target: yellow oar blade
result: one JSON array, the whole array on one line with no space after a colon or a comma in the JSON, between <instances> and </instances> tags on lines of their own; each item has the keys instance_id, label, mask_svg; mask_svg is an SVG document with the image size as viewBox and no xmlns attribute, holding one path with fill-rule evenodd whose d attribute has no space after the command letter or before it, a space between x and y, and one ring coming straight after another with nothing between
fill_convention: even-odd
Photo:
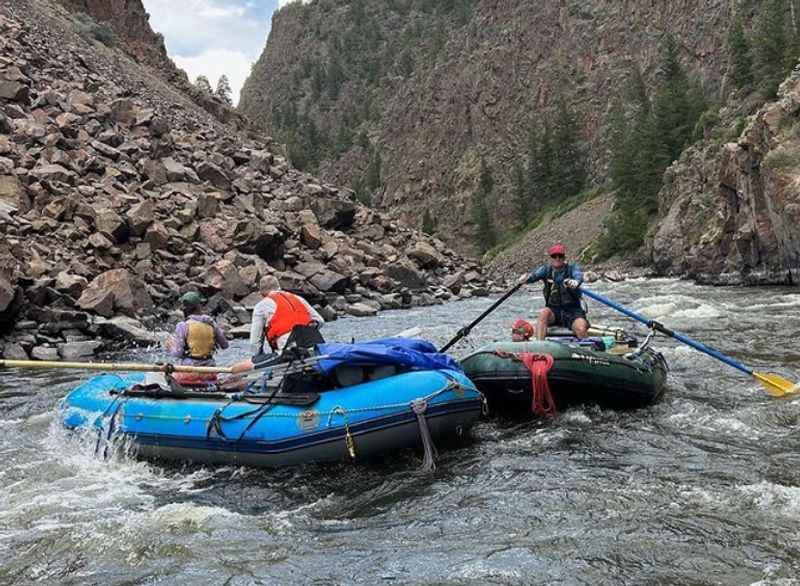
<instances>
[{"instance_id":1,"label":"yellow oar blade","mask_svg":"<svg viewBox=\"0 0 800 586\"><path fill-rule=\"evenodd\" d=\"M767 392L774 397L781 397L787 394L791 394L800 391L800 385L778 375L770 373L768 374L753 372L753 374L762 384Z\"/></svg>"}]
</instances>

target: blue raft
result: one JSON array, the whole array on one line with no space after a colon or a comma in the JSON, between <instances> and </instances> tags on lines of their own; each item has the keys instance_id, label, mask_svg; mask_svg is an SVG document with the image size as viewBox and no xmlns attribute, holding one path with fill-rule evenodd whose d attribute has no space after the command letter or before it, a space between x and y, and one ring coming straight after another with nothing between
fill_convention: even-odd
<instances>
[{"instance_id":1,"label":"blue raft","mask_svg":"<svg viewBox=\"0 0 800 586\"><path fill-rule=\"evenodd\" d=\"M223 464L273 467L311 462L362 458L428 443L426 436L434 438L465 433L479 417L483 405L482 396L460 370L413 370L343 388L332 388L314 395L308 405L276 404L271 400L256 401L252 395L192 394L190 398L142 396L134 387L144 382L144 375L99 375L73 390L60 404L61 421L69 429L95 429L101 439L123 437L129 441L135 454L145 458ZM358 364L363 357L347 364Z\"/></svg>"}]
</instances>

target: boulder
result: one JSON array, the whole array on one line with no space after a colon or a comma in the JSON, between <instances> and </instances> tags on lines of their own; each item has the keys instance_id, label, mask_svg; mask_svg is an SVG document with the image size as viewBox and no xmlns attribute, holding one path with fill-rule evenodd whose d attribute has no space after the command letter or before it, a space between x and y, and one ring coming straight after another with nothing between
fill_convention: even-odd
<instances>
[{"instance_id":1,"label":"boulder","mask_svg":"<svg viewBox=\"0 0 800 586\"><path fill-rule=\"evenodd\" d=\"M67 97L67 107L73 112L80 114L85 114L94 111L94 99L93 95L87 93L79 90L72 90Z\"/></svg>"},{"instance_id":2,"label":"boulder","mask_svg":"<svg viewBox=\"0 0 800 586\"><path fill-rule=\"evenodd\" d=\"M118 214L114 211L109 209L98 210L95 217L95 225L97 230L105 234L111 238L114 243L123 243L127 241L130 234L130 230L126 221Z\"/></svg>"},{"instance_id":3,"label":"boulder","mask_svg":"<svg viewBox=\"0 0 800 586\"><path fill-rule=\"evenodd\" d=\"M350 304L345 307L345 312L352 316L359 317L364 317L375 316L378 312L378 310L371 306L364 303L358 303Z\"/></svg>"},{"instance_id":4,"label":"boulder","mask_svg":"<svg viewBox=\"0 0 800 586\"><path fill-rule=\"evenodd\" d=\"M111 118L114 122L128 126L135 124L137 115L137 108L131 100L126 98L120 98L112 102L110 106L111 113L110 111Z\"/></svg>"},{"instance_id":5,"label":"boulder","mask_svg":"<svg viewBox=\"0 0 800 586\"><path fill-rule=\"evenodd\" d=\"M143 162L141 167L143 175L149 179L154 185L159 186L166 184L169 181L166 168L165 168L164 164L159 161L148 159Z\"/></svg>"},{"instance_id":6,"label":"boulder","mask_svg":"<svg viewBox=\"0 0 800 586\"><path fill-rule=\"evenodd\" d=\"M411 262L405 259L386 266L385 271L386 275L398 282L405 287L412 289L418 289L426 286L426 282L423 276Z\"/></svg>"},{"instance_id":7,"label":"boulder","mask_svg":"<svg viewBox=\"0 0 800 586\"><path fill-rule=\"evenodd\" d=\"M35 346L31 352L31 356L33 359L45 361L55 361L59 360L59 354L57 349L53 347L43 346Z\"/></svg>"},{"instance_id":8,"label":"boulder","mask_svg":"<svg viewBox=\"0 0 800 586\"><path fill-rule=\"evenodd\" d=\"M207 284L214 289L221 292L225 298L238 298L243 297L250 292L245 284L242 280L234 263L226 259L221 259L209 268L207 275Z\"/></svg>"},{"instance_id":9,"label":"boulder","mask_svg":"<svg viewBox=\"0 0 800 586\"><path fill-rule=\"evenodd\" d=\"M0 314L8 310L11 306L16 296L17 288L15 280L8 274L4 271L0 271Z\"/></svg>"},{"instance_id":10,"label":"boulder","mask_svg":"<svg viewBox=\"0 0 800 586\"><path fill-rule=\"evenodd\" d=\"M418 241L407 251L407 255L417 261L421 267L428 268L434 268L438 266L442 263L442 258L433 246L423 241Z\"/></svg>"},{"instance_id":11,"label":"boulder","mask_svg":"<svg viewBox=\"0 0 800 586\"><path fill-rule=\"evenodd\" d=\"M155 222L150 225L145 234L144 239L150 246L152 250L157 250L166 248L169 243L169 233L166 227L160 222Z\"/></svg>"},{"instance_id":12,"label":"boulder","mask_svg":"<svg viewBox=\"0 0 800 586\"><path fill-rule=\"evenodd\" d=\"M455 273L450 274L445 277L442 283L443 286L453 293L457 295L460 291L463 283L463 272L460 271Z\"/></svg>"},{"instance_id":13,"label":"boulder","mask_svg":"<svg viewBox=\"0 0 800 586\"><path fill-rule=\"evenodd\" d=\"M142 236L150 225L155 221L155 207L151 199L147 199L129 209L126 215L128 225L132 234L136 236Z\"/></svg>"},{"instance_id":14,"label":"boulder","mask_svg":"<svg viewBox=\"0 0 800 586\"><path fill-rule=\"evenodd\" d=\"M216 252L224 252L230 249L233 244L227 239L225 224L219 221L208 221L206 222L201 222L198 227L200 241L207 245L212 250Z\"/></svg>"},{"instance_id":15,"label":"boulder","mask_svg":"<svg viewBox=\"0 0 800 586\"><path fill-rule=\"evenodd\" d=\"M301 240L303 244L312 249L319 249L322 245L322 241L321 232L319 226L315 224L304 224L301 229Z\"/></svg>"},{"instance_id":16,"label":"boulder","mask_svg":"<svg viewBox=\"0 0 800 586\"><path fill-rule=\"evenodd\" d=\"M93 356L95 352L103 346L103 341L88 340L82 341L70 342L58 345L57 351L60 358L64 360L71 361Z\"/></svg>"},{"instance_id":17,"label":"boulder","mask_svg":"<svg viewBox=\"0 0 800 586\"><path fill-rule=\"evenodd\" d=\"M216 216L219 211L219 200L211 194L201 193L197 199L197 215L201 218L208 218Z\"/></svg>"},{"instance_id":18,"label":"boulder","mask_svg":"<svg viewBox=\"0 0 800 586\"><path fill-rule=\"evenodd\" d=\"M196 172L200 179L210 182L211 184L220 189L226 189L230 188L230 179L220 167L208 161L202 161L196 168Z\"/></svg>"},{"instance_id":19,"label":"boulder","mask_svg":"<svg viewBox=\"0 0 800 586\"><path fill-rule=\"evenodd\" d=\"M153 308L153 302L143 282L131 274L126 268L108 270L95 278L84 290L77 303L81 309L92 312L105 317L110 317L117 311L131 316Z\"/></svg>"},{"instance_id":20,"label":"boulder","mask_svg":"<svg viewBox=\"0 0 800 586\"><path fill-rule=\"evenodd\" d=\"M355 205L351 202L328 198L314 198L311 203L310 207L315 214L321 226L331 229L344 229L348 228L353 224L355 217L356 209Z\"/></svg>"},{"instance_id":21,"label":"boulder","mask_svg":"<svg viewBox=\"0 0 800 586\"><path fill-rule=\"evenodd\" d=\"M79 297L88 284L88 280L81 276L72 274L66 271L61 271L56 275L55 289L61 292L66 293L75 298Z\"/></svg>"},{"instance_id":22,"label":"boulder","mask_svg":"<svg viewBox=\"0 0 800 586\"><path fill-rule=\"evenodd\" d=\"M284 245L285 235L275 226L255 220L244 220L237 223L234 232L234 241L238 250L247 254L254 254L266 261L277 260L283 256L285 249Z\"/></svg>"},{"instance_id":23,"label":"boulder","mask_svg":"<svg viewBox=\"0 0 800 586\"><path fill-rule=\"evenodd\" d=\"M97 320L100 331L106 337L123 340L127 342L139 345L160 345L161 340L158 336L144 328L140 322L133 318L124 316L118 316L111 319L101 319Z\"/></svg>"},{"instance_id":24,"label":"boulder","mask_svg":"<svg viewBox=\"0 0 800 586\"><path fill-rule=\"evenodd\" d=\"M12 81L0 79L0 99L2 99L14 102L26 102L29 100L30 92L29 88L24 84L17 81Z\"/></svg>"},{"instance_id":25,"label":"boulder","mask_svg":"<svg viewBox=\"0 0 800 586\"><path fill-rule=\"evenodd\" d=\"M349 278L334 271L324 269L312 276L309 280L318 290L325 292L342 292L346 290L351 282Z\"/></svg>"},{"instance_id":26,"label":"boulder","mask_svg":"<svg viewBox=\"0 0 800 586\"><path fill-rule=\"evenodd\" d=\"M163 165L167 178L169 182L180 182L189 180L196 177L193 171L192 171L180 163L169 157L162 159L161 164Z\"/></svg>"},{"instance_id":27,"label":"boulder","mask_svg":"<svg viewBox=\"0 0 800 586\"><path fill-rule=\"evenodd\" d=\"M18 343L8 343L3 347L2 354L5 359L12 360L28 360L29 358L28 354L22 346Z\"/></svg>"},{"instance_id":28,"label":"boulder","mask_svg":"<svg viewBox=\"0 0 800 586\"><path fill-rule=\"evenodd\" d=\"M89 244L94 248L100 250L108 250L112 248L114 244L108 237L101 233L97 232L91 235L88 239Z\"/></svg>"},{"instance_id":29,"label":"boulder","mask_svg":"<svg viewBox=\"0 0 800 586\"><path fill-rule=\"evenodd\" d=\"M19 210L24 200L24 189L22 184L16 176L12 175L0 175L0 203L13 210Z\"/></svg>"},{"instance_id":30,"label":"boulder","mask_svg":"<svg viewBox=\"0 0 800 586\"><path fill-rule=\"evenodd\" d=\"M33 169L30 173L33 177L41 181L54 181L71 184L73 181L76 175L73 171L69 170L58 164L44 164Z\"/></svg>"}]
</instances>

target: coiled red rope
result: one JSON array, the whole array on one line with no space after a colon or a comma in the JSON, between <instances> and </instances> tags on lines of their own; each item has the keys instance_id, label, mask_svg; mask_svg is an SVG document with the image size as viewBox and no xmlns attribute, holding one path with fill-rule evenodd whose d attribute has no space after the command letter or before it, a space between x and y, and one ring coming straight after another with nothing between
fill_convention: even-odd
<instances>
[{"instance_id":1,"label":"coiled red rope","mask_svg":"<svg viewBox=\"0 0 800 586\"><path fill-rule=\"evenodd\" d=\"M553 365L554 360L552 355L525 352L516 354L502 351L496 351L496 355L506 358L512 358L523 363L531 373L532 401L532 413L542 417L555 417L557 413L556 405L549 384L547 376Z\"/></svg>"}]
</instances>

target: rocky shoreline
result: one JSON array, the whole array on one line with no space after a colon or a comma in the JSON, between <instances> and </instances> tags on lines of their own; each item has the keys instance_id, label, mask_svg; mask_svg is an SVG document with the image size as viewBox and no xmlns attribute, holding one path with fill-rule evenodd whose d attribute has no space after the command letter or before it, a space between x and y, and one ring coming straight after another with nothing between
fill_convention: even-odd
<instances>
[{"instance_id":1,"label":"rocky shoreline","mask_svg":"<svg viewBox=\"0 0 800 586\"><path fill-rule=\"evenodd\" d=\"M247 328L259 278L273 273L284 288L305 295L326 317L374 315L378 310L424 305L490 293L492 286L476 262L463 259L439 241L355 202L352 192L327 185L290 167L270 139L238 135L122 52L83 39L73 32L67 11L41 0L23 0L0 8L0 246L0 345L5 358L78 359L124 343L154 344L177 318L177 298L187 290L198 290L209 298L209 309L232 334Z\"/></svg>"}]
</instances>

